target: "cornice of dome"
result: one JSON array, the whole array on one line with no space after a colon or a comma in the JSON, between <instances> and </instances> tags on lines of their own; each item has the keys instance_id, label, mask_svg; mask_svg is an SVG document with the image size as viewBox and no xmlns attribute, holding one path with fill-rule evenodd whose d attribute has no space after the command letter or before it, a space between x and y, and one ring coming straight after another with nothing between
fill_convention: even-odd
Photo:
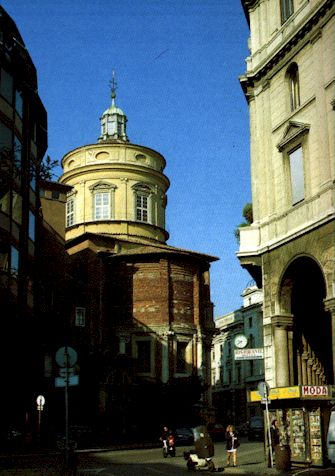
<instances>
[{"instance_id":1,"label":"cornice of dome","mask_svg":"<svg viewBox=\"0 0 335 476\"><path fill-rule=\"evenodd\" d=\"M170 181L164 173L149 167L137 164L128 163L124 162L111 162L107 163L99 163L99 171L108 170L108 169L119 170L123 172L128 171L137 171L141 174L157 179L161 182L165 183L167 189L170 185ZM70 177L72 181L74 177L80 177L84 175L90 174L98 169L96 164L91 164L89 165L84 165L68 171L62 174L59 178L60 183L64 183Z\"/></svg>"}]
</instances>

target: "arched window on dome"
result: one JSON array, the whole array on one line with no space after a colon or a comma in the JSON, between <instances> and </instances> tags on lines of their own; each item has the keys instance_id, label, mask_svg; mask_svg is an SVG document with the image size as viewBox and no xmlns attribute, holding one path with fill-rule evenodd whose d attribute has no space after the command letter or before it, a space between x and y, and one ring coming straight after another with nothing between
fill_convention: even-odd
<instances>
[{"instance_id":1,"label":"arched window on dome","mask_svg":"<svg viewBox=\"0 0 335 476\"><path fill-rule=\"evenodd\" d=\"M152 192L150 187L144 184L138 184L133 187L134 191L135 216L135 221L138 221L146 223L151 223L152 219L152 214L151 210L152 206Z\"/></svg>"},{"instance_id":2,"label":"arched window on dome","mask_svg":"<svg viewBox=\"0 0 335 476\"><path fill-rule=\"evenodd\" d=\"M109 220L113 218L114 206L114 194L116 186L112 184L105 182L99 182L90 188L92 195L92 210L93 214L92 219L95 221L100 221Z\"/></svg>"},{"instance_id":3,"label":"arched window on dome","mask_svg":"<svg viewBox=\"0 0 335 476\"><path fill-rule=\"evenodd\" d=\"M300 96L299 79L299 75L298 66L296 63L292 63L287 70L286 75L288 83L289 89L290 101L290 105L291 111L293 111L298 107L300 106Z\"/></svg>"}]
</instances>

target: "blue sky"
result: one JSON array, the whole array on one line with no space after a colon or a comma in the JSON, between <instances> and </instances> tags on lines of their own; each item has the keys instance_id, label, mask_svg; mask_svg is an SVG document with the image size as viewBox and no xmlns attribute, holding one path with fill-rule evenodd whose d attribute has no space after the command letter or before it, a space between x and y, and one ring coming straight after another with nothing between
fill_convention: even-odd
<instances>
[{"instance_id":1,"label":"blue sky","mask_svg":"<svg viewBox=\"0 0 335 476\"><path fill-rule=\"evenodd\" d=\"M114 69L118 85L116 103L128 116L127 132L130 142L153 148L163 154L167 161L165 172L172 184L168 192L167 223L171 245L216 256L221 259L211 266L211 292L215 318L241 307L241 292L251 279L250 275L240 267L236 254L238 247L234 234L235 227L243 220L242 207L251 200L250 179L248 107L237 78L245 72L245 59L248 55L247 42L249 33L240 0L3 0L1 4L15 21L37 69L40 95L48 113L49 146L48 155L59 161L69 151L84 144L95 143L100 133L99 117L111 103L109 84Z\"/></svg>"}]
</instances>

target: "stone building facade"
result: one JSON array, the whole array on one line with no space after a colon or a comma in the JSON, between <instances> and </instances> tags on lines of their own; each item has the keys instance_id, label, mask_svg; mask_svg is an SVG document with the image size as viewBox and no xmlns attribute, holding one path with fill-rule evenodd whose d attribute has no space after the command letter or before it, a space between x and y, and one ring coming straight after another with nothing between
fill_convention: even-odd
<instances>
[{"instance_id":1,"label":"stone building facade","mask_svg":"<svg viewBox=\"0 0 335 476\"><path fill-rule=\"evenodd\" d=\"M335 300L334 181L335 175L334 162L334 98L335 66L334 41L335 35L334 2L326 0L270 0L266 2L255 0L242 0L250 28L250 55L247 59L247 69L240 81L249 104L250 115L252 196L254 221L251 226L240 229L240 248L238 254L241 265L247 269L264 292L264 326L265 378L271 387L334 384L335 352Z\"/></svg>"},{"instance_id":2,"label":"stone building facade","mask_svg":"<svg viewBox=\"0 0 335 476\"><path fill-rule=\"evenodd\" d=\"M213 338L212 351L212 399L217 421L225 426L231 423L241 430L245 428L246 422L261 409L247 402L248 391L258 387L259 382L264 381L264 359L247 358L243 360L237 360L234 355L236 347L235 342L236 337L242 335L246 337L247 343L244 349L263 349L263 314L262 310L263 296L262 290L257 288L256 284L251 284L244 289L242 294L243 304L238 310L217 318L214 323L219 333Z\"/></svg>"}]
</instances>

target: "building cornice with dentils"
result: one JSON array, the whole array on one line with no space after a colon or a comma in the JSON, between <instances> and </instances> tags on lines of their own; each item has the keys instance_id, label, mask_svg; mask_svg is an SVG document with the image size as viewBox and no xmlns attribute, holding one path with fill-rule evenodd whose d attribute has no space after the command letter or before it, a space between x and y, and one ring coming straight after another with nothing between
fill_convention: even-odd
<instances>
[{"instance_id":1,"label":"building cornice with dentils","mask_svg":"<svg viewBox=\"0 0 335 476\"><path fill-rule=\"evenodd\" d=\"M248 72L240 77L240 84L248 101L254 98L252 91L256 83L263 80L265 85L282 67L283 62L288 62L304 47L310 42L321 35L321 29L335 13L335 5L333 0L326 0L323 4L318 6L316 10L311 13L305 21L298 26L285 42L281 43L280 47L276 50L263 61L253 70ZM260 0L246 0L243 4L250 4L250 8L256 6Z\"/></svg>"}]
</instances>

